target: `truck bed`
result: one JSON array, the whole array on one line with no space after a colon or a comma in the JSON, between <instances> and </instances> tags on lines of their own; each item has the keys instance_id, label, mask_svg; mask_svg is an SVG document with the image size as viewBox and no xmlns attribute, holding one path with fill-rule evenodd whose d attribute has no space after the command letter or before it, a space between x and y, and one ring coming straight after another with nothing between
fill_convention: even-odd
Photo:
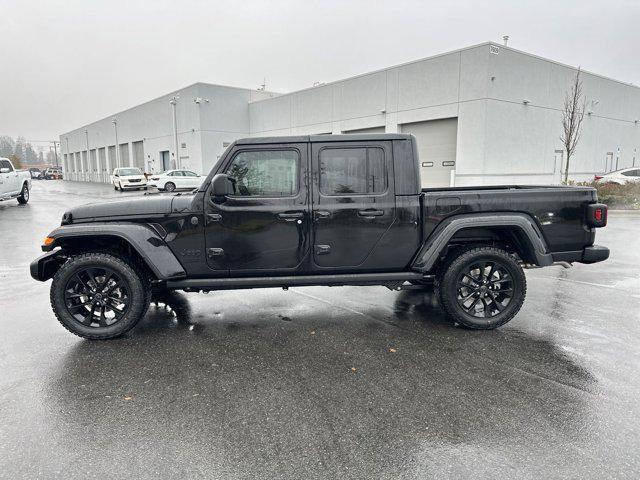
<instances>
[{"instance_id":1,"label":"truck bed","mask_svg":"<svg viewBox=\"0 0 640 480\"><path fill-rule=\"evenodd\" d=\"M579 250L593 244L595 236L594 229L585 229L584 224L587 204L597 201L597 191L590 187L518 185L433 188L422 189L421 202L424 226L423 234L426 239L441 221L453 215L488 212L513 212L526 213L532 217L540 229L551 252L559 252Z\"/></svg>"}]
</instances>

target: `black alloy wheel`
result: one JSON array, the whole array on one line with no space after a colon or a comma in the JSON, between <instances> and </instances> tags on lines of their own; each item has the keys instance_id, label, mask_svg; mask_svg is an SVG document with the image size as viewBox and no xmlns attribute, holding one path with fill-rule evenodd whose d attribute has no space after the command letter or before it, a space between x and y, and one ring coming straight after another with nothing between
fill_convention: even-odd
<instances>
[{"instance_id":1,"label":"black alloy wheel","mask_svg":"<svg viewBox=\"0 0 640 480\"><path fill-rule=\"evenodd\" d=\"M126 282L111 269L103 267L90 267L77 271L67 282L64 295L66 308L70 315L83 325L90 327L105 327L113 325L122 319L129 309L131 301L131 292Z\"/></svg>"},{"instance_id":2,"label":"black alloy wheel","mask_svg":"<svg viewBox=\"0 0 640 480\"><path fill-rule=\"evenodd\" d=\"M151 282L143 266L107 252L89 252L70 257L59 269L54 276L50 292L51 304L56 317L67 330L81 337L91 339L108 339L120 336L132 329L146 314L151 298Z\"/></svg>"},{"instance_id":3,"label":"black alloy wheel","mask_svg":"<svg viewBox=\"0 0 640 480\"><path fill-rule=\"evenodd\" d=\"M513 279L501 263L494 261L481 261L468 266L458 275L457 284L457 301L459 306L469 314L476 317L490 318L495 316L506 309L513 296Z\"/></svg>"},{"instance_id":4,"label":"black alloy wheel","mask_svg":"<svg viewBox=\"0 0 640 480\"><path fill-rule=\"evenodd\" d=\"M499 248L486 246L467 249L455 254L444 264L439 277L438 286L440 302L446 313L456 322L473 329L492 329L508 323L519 311L526 295L526 279L522 268L514 256L508 252Z\"/></svg>"}]
</instances>

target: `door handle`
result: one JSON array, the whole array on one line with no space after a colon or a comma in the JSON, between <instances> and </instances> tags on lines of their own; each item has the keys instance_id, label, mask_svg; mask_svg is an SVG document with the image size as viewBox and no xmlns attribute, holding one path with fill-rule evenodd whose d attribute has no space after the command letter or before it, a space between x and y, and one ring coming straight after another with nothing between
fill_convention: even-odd
<instances>
[{"instance_id":1,"label":"door handle","mask_svg":"<svg viewBox=\"0 0 640 480\"><path fill-rule=\"evenodd\" d=\"M358 216L366 218L371 218L385 215L383 210L365 209L367 210L359 210L358 212Z\"/></svg>"},{"instance_id":2,"label":"door handle","mask_svg":"<svg viewBox=\"0 0 640 480\"><path fill-rule=\"evenodd\" d=\"M208 214L206 215L207 221L208 223L212 223L221 221L222 219L222 215L218 214Z\"/></svg>"},{"instance_id":3,"label":"door handle","mask_svg":"<svg viewBox=\"0 0 640 480\"><path fill-rule=\"evenodd\" d=\"M325 211L319 210L321 211L316 211L314 212L316 220L317 219L329 218L331 215L332 214L328 211Z\"/></svg>"},{"instance_id":4,"label":"door handle","mask_svg":"<svg viewBox=\"0 0 640 480\"><path fill-rule=\"evenodd\" d=\"M284 212L286 213L281 213L277 214L279 218L283 219L286 221L292 221L298 219L302 219L304 216L304 212Z\"/></svg>"}]
</instances>

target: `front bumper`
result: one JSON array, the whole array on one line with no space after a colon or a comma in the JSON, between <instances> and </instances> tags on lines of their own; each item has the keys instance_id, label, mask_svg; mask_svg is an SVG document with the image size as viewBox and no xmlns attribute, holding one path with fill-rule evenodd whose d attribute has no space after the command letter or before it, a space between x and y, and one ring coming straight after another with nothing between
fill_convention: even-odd
<instances>
[{"instance_id":1,"label":"front bumper","mask_svg":"<svg viewBox=\"0 0 640 480\"><path fill-rule=\"evenodd\" d=\"M146 182L140 182L138 183L134 183L120 184L121 188L126 189L135 189L144 188L148 187Z\"/></svg>"},{"instance_id":2,"label":"front bumper","mask_svg":"<svg viewBox=\"0 0 640 480\"><path fill-rule=\"evenodd\" d=\"M600 262L608 259L610 252L607 247L597 245L593 245L584 248L583 250L563 252L558 252L552 253L553 260L556 262L560 261L590 264Z\"/></svg>"},{"instance_id":3,"label":"front bumper","mask_svg":"<svg viewBox=\"0 0 640 480\"><path fill-rule=\"evenodd\" d=\"M60 266L60 265L66 261L66 257L64 257L59 249L54 251L51 251L40 256L30 263L30 275L36 280L41 281L45 281L53 277L53 276Z\"/></svg>"}]
</instances>

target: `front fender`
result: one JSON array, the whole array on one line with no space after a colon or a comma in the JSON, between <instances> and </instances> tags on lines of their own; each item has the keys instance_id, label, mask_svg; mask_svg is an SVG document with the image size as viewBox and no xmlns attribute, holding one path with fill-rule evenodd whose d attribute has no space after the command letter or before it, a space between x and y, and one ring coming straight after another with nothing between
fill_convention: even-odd
<instances>
[{"instance_id":1,"label":"front fender","mask_svg":"<svg viewBox=\"0 0 640 480\"><path fill-rule=\"evenodd\" d=\"M42 246L44 251L50 251L57 247L64 246L65 241L93 237L114 237L123 240L128 244L140 255L147 265L159 280L165 280L185 277L186 273L183 267L166 243L156 231L150 225L134 223L89 223L85 224L75 224L60 226L47 235L54 239L47 247Z\"/></svg>"}]
</instances>

